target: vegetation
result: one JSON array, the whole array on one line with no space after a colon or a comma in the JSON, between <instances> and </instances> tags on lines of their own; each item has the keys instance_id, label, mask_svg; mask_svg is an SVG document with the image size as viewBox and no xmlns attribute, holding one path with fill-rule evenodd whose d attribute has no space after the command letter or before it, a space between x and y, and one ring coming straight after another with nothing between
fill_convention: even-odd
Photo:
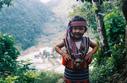
<instances>
[{"instance_id":1,"label":"vegetation","mask_svg":"<svg viewBox=\"0 0 127 83\"><path fill-rule=\"evenodd\" d=\"M62 25L63 25L61 21L61 24L56 22L60 21L59 20L59 19L55 17L53 12L46 6L42 4L39 0L14 0L12 3L12 5L8 7L3 7L0 12L0 30L2 33L6 33L10 34L14 36L16 40L16 44L19 46L17 47L24 50L32 46L37 44L39 40L39 38L43 37L47 37L48 36L53 35L54 32L47 32L48 28L53 27L54 29ZM42 40L40 41L43 42L44 40ZM53 37L49 38L50 39ZM46 40L45 38L45 42ZM50 19L51 18L53 19Z\"/></svg>"},{"instance_id":2,"label":"vegetation","mask_svg":"<svg viewBox=\"0 0 127 83\"><path fill-rule=\"evenodd\" d=\"M5 5L9 6L12 0L1 0L0 3L0 9Z\"/></svg>"},{"instance_id":3,"label":"vegetation","mask_svg":"<svg viewBox=\"0 0 127 83\"><path fill-rule=\"evenodd\" d=\"M126 26L125 20L121 12L120 6L121 7L120 1L112 1L114 2L107 1L103 1L103 3L101 3L101 13L100 13L103 17L104 24L104 28L106 31L106 36L103 36L107 38L108 46L109 46L109 50L105 50L102 54L101 49L103 48L99 48L98 52L96 53L94 57L94 61L92 65L93 67L92 71L90 73L90 78L92 83L101 83L110 82L115 83L116 81L115 82L111 81L112 76L121 71L122 65L120 65L124 63L124 59L126 55L125 44L125 24ZM98 22L95 22L96 11L95 13L94 11L96 10L95 6L92 6L91 8L92 3L89 2L84 0L82 4L79 6L74 8L73 10L74 11L70 13L70 16L79 15L83 16L84 17L88 20L88 23L89 27L93 29L93 30L90 31L94 31L93 34L93 35L97 35L95 39L101 42L103 40L98 38L100 36L102 36L96 32L99 29L95 28L99 26ZM112 54L107 54L107 52L109 52ZM105 52L106 54L106 56L104 56ZM105 57L107 56L111 56L109 57Z\"/></svg>"},{"instance_id":4,"label":"vegetation","mask_svg":"<svg viewBox=\"0 0 127 83\"><path fill-rule=\"evenodd\" d=\"M46 22L49 18L48 19L47 15L51 16L52 14L46 7L40 4L36 1L32 2L32 1L30 2L29 0L29 2L25 0L17 0L13 1L14 4L8 8L4 7L0 14L0 20L1 18L0 22L1 28L0 26L0 31L4 33L8 33L14 35L15 39L16 37L16 42L19 46L21 48L25 49L32 46L33 45L37 42L36 40L40 37L41 33L42 35L43 33L42 27L44 27L44 22ZM41 8L40 10L36 10L36 8ZM27 5L29 5L34 5L31 7ZM34 4L39 4L37 5Z\"/></svg>"},{"instance_id":5,"label":"vegetation","mask_svg":"<svg viewBox=\"0 0 127 83\"><path fill-rule=\"evenodd\" d=\"M0 31L4 33L0 33L0 83L42 83L40 82L49 83L56 83L59 78L61 78L61 75L50 72L44 71L46 72L39 72L33 69L30 69L29 67L30 63L27 62L25 65L24 62L20 61L20 62L16 60L20 53L18 49L15 47L17 47L16 44L19 40L20 43L22 43L24 49L29 48L27 47L33 46L30 44L33 44L32 40L39 35L41 35L41 32L43 32L41 29L43 23L40 23L45 21L49 18L45 16L44 18L39 16L38 17L41 21L41 22L37 20L36 21L37 17L34 17L33 13L31 18L27 12L26 14L26 10L21 10L20 7L10 7L10 9L2 5L8 5L9 7L10 2L7 2L12 0L2 0L1 2L0 0L1 5L0 3L1 8L4 7L5 7L4 10L1 10L0 17L2 19L0 22L1 24ZM23 7L24 7L31 4L31 3L26 5L24 4L20 6ZM16 5L20 3L20 1L17 1L15 5L19 6L20 5ZM46 9L47 12L44 13L48 13L46 15L50 14L49 11ZM14 35L18 41L15 42L15 40ZM42 12L38 12L38 14L43 14ZM28 10L34 10L29 8ZM46 7L44 7L43 12L45 8ZM13 34L14 36L10 35ZM9 12L11 13L6 13ZM46 14L42 15L43 16ZM40 25L41 27L38 26ZM10 34L5 34L8 33ZM21 2L23 2L22 0ZM42 6L41 4L40 6ZM50 16L52 15L48 15ZM37 25L36 23L37 21ZM25 41L25 45L24 43ZM16 9L17 8L19 9ZM36 13L37 15L37 12ZM26 19L27 18L29 19ZM7 25L9 26L6 26Z\"/></svg>"},{"instance_id":6,"label":"vegetation","mask_svg":"<svg viewBox=\"0 0 127 83\"><path fill-rule=\"evenodd\" d=\"M6 75L12 74L13 73L14 74L16 70L15 71L16 66L17 68L16 59L19 54L19 52L14 46L14 38L10 35L4 34L0 34L0 71L1 75L5 76Z\"/></svg>"},{"instance_id":7,"label":"vegetation","mask_svg":"<svg viewBox=\"0 0 127 83\"><path fill-rule=\"evenodd\" d=\"M48 35L43 31L42 27L44 27L44 22L48 21L49 17L45 17L48 15L51 16L54 14L48 10L45 6L41 5L30 7L27 5L34 5L33 2L38 4L39 3L35 0L31 3L26 3L26 0L22 0L18 1L15 2L14 6L9 7L9 8L5 7L5 5L9 6L11 2L11 0L1 0L0 3L0 8L1 10L0 15L0 31L3 33L0 33L0 83L42 83L40 82L49 83L56 83L62 76L61 74L51 73L53 72L44 71L40 72L29 68L30 63L25 64L21 64L23 63L16 60L20 52L16 47L16 43L20 44L23 49L25 49L35 44L36 40L39 36L43 34ZM99 6L101 7L101 12L95 12L99 9L95 6L94 6L91 0L82 0L83 4L74 7L72 12L70 12L70 16L80 15L84 17L88 20L88 27L90 27L91 34L95 37L97 41L102 42L104 42L100 38L100 34L98 34L98 28L97 28L99 24L95 17L98 13L101 14L104 25L103 29L105 29L105 34L106 40L108 44L109 49L108 50L104 50L103 53L101 52L102 48L100 47L98 51L94 56L94 60L92 64L93 68L90 72L90 75L91 83L103 83L107 82L112 83L119 83L119 81L114 81L117 79L122 79L119 77L123 76L125 78L123 73L121 76L121 72L122 74L124 66L120 64L125 64L124 60L126 56L125 41L125 27L126 23L121 11L120 6L121 8L121 1L115 1L111 2L107 0L99 0L101 1ZM113 76L117 77L116 79L112 79ZM32 14L27 12L28 9ZM39 10L35 10L36 6ZM110 51L110 54L106 53ZM19 6L22 2L23 4ZM44 9L39 9L41 7ZM14 36L10 35L11 34L15 35ZM52 21L50 20L50 22L54 22ZM2 8L3 8L4 6L4 10ZM16 42L15 41L16 38Z\"/></svg>"},{"instance_id":8,"label":"vegetation","mask_svg":"<svg viewBox=\"0 0 127 83\"><path fill-rule=\"evenodd\" d=\"M46 71L44 72L39 72L33 69L30 69L29 67L30 63L27 62L25 65L24 62L19 62L16 60L19 54L19 52L14 46L14 38L10 35L4 34L0 34L0 83L24 83L22 82L27 83L39 83L43 82L48 83L56 83L62 76L63 75L53 73L51 72Z\"/></svg>"},{"instance_id":9,"label":"vegetation","mask_svg":"<svg viewBox=\"0 0 127 83\"><path fill-rule=\"evenodd\" d=\"M26 72L22 75L16 75L18 76L10 75L5 78L0 78L0 83L43 83L41 82L48 83L57 83L57 82L61 77L62 79L62 75L61 74L57 74L52 72L45 72L47 71L43 72L32 71L28 71Z\"/></svg>"}]
</instances>

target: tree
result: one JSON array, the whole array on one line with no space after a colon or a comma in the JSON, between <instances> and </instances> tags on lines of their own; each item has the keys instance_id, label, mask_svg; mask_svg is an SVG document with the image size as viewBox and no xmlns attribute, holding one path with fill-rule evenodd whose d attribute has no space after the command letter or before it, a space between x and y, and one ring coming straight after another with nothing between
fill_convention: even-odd
<instances>
[{"instance_id":1,"label":"tree","mask_svg":"<svg viewBox=\"0 0 127 83\"><path fill-rule=\"evenodd\" d=\"M127 0L125 0L123 1L122 10L125 17L127 23ZM125 40L125 45L127 49L127 27L126 27Z\"/></svg>"},{"instance_id":2,"label":"tree","mask_svg":"<svg viewBox=\"0 0 127 83\"><path fill-rule=\"evenodd\" d=\"M127 22L127 11L126 13L127 9L127 0L125 0L123 1L122 10L126 20Z\"/></svg>"},{"instance_id":3,"label":"tree","mask_svg":"<svg viewBox=\"0 0 127 83\"><path fill-rule=\"evenodd\" d=\"M103 19L103 15L101 13L101 4L103 3L97 0L92 0L92 4L96 7L95 13L98 26L97 27L99 35L100 43L101 48L102 52L103 55L107 55L110 56L109 51L109 46L107 41L106 32Z\"/></svg>"},{"instance_id":4,"label":"tree","mask_svg":"<svg viewBox=\"0 0 127 83\"><path fill-rule=\"evenodd\" d=\"M127 0L123 0L122 9L124 16L126 20L126 24L127 22ZM126 26L125 39L125 43L126 51L127 51L127 26ZM127 64L125 63L125 66L123 66L125 70L122 75L123 76L125 76L125 73L127 73ZM126 63L127 61L127 52L126 52L125 61ZM127 78L127 75L126 76Z\"/></svg>"},{"instance_id":5,"label":"tree","mask_svg":"<svg viewBox=\"0 0 127 83\"><path fill-rule=\"evenodd\" d=\"M14 38L10 35L0 33L0 74L4 76L15 72L15 68L17 64L16 61L16 59L19 54L18 50L14 47ZM2 5L6 5L9 6L12 0L0 0L0 9L4 6Z\"/></svg>"},{"instance_id":6,"label":"tree","mask_svg":"<svg viewBox=\"0 0 127 83\"><path fill-rule=\"evenodd\" d=\"M17 61L16 60L19 54L19 51L15 48L14 43L14 38L10 35L4 34L0 34L0 74L4 76L9 74L13 74L16 70L17 66Z\"/></svg>"},{"instance_id":7,"label":"tree","mask_svg":"<svg viewBox=\"0 0 127 83\"><path fill-rule=\"evenodd\" d=\"M4 6L2 5L6 5L9 6L12 0L0 0L0 9Z\"/></svg>"},{"instance_id":8,"label":"tree","mask_svg":"<svg viewBox=\"0 0 127 83\"><path fill-rule=\"evenodd\" d=\"M101 13L101 4L102 4L104 0L85 0L86 1L90 2L93 6L95 11L95 15L97 24L97 30L99 34L98 33L100 41L100 43L99 41L101 49L101 53L104 57L106 55L110 56L109 47L106 35L106 31L104 26L103 15ZM85 1L83 0L80 1L84 2Z\"/></svg>"}]
</instances>

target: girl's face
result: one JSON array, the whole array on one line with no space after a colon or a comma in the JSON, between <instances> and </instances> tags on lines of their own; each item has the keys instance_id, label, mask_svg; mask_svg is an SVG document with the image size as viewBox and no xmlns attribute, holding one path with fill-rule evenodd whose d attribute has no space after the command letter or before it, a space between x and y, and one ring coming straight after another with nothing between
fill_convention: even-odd
<instances>
[{"instance_id":1,"label":"girl's face","mask_svg":"<svg viewBox=\"0 0 127 83\"><path fill-rule=\"evenodd\" d=\"M83 35L86 31L86 27L82 26L74 26L76 27L72 27L72 31L73 37L77 39L81 39Z\"/></svg>"}]
</instances>

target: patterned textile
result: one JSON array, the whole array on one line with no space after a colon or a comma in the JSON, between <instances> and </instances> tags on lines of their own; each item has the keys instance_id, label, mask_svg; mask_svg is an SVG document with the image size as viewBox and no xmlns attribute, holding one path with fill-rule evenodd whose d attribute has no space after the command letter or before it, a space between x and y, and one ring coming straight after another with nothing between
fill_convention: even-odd
<instances>
[{"instance_id":1,"label":"patterned textile","mask_svg":"<svg viewBox=\"0 0 127 83\"><path fill-rule=\"evenodd\" d=\"M65 78L64 83L89 83L89 80L85 80L79 81L80 80L73 81Z\"/></svg>"},{"instance_id":2,"label":"patterned textile","mask_svg":"<svg viewBox=\"0 0 127 83\"><path fill-rule=\"evenodd\" d=\"M89 49L89 45L90 41L88 37L82 37L81 40L80 48L78 49L75 43L72 38L73 36L72 31L71 33L71 28L73 27L69 26L69 29L67 31L66 36L64 40L65 47L67 52L71 58L72 59L67 61L65 60L64 59L64 55L62 59L62 63L65 67L64 76L65 83L89 83L89 74L88 67L88 63L86 62L84 57L85 57ZM76 62L79 60L81 62Z\"/></svg>"},{"instance_id":3,"label":"patterned textile","mask_svg":"<svg viewBox=\"0 0 127 83\"><path fill-rule=\"evenodd\" d=\"M70 67L74 66L74 63L76 59L81 59L83 64L85 59L86 58L84 58L89 49L89 45L90 41L88 37L82 37L81 42L80 49L77 48L75 43L72 39L70 35L71 35L70 28L69 28L67 32L66 37L64 40L65 46L67 52L70 56L72 59L68 61L65 61L63 56L62 60L62 64L65 66L70 66Z\"/></svg>"},{"instance_id":4,"label":"patterned textile","mask_svg":"<svg viewBox=\"0 0 127 83\"><path fill-rule=\"evenodd\" d=\"M67 51L69 55L73 55L70 57L74 58L78 58L85 55L88 51L89 49L89 45L90 41L88 37L82 37L81 42L80 49L77 48L75 43L72 39L71 36L71 32L70 28L67 30L66 37L64 40L65 46Z\"/></svg>"},{"instance_id":5,"label":"patterned textile","mask_svg":"<svg viewBox=\"0 0 127 83\"><path fill-rule=\"evenodd\" d=\"M84 59L84 61L80 63L78 67L76 65L74 62L74 60L71 60L65 61L63 57L62 59L62 64L66 67L70 69L81 69L88 68L89 63L87 63Z\"/></svg>"},{"instance_id":6,"label":"patterned textile","mask_svg":"<svg viewBox=\"0 0 127 83\"><path fill-rule=\"evenodd\" d=\"M65 68L64 77L65 83L89 83L89 73L88 68L80 70L70 70L72 69Z\"/></svg>"},{"instance_id":7,"label":"patterned textile","mask_svg":"<svg viewBox=\"0 0 127 83\"><path fill-rule=\"evenodd\" d=\"M86 21L72 21L74 22L70 22L70 26L87 26L87 25Z\"/></svg>"}]
</instances>

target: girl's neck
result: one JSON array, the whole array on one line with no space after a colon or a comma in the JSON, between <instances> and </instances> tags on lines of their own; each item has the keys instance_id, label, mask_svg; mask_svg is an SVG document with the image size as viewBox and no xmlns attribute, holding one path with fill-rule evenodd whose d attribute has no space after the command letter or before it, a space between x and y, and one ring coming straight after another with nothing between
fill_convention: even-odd
<instances>
[{"instance_id":1,"label":"girl's neck","mask_svg":"<svg viewBox=\"0 0 127 83\"><path fill-rule=\"evenodd\" d=\"M81 41L83 39L81 38L79 39L73 38L73 41L76 42Z\"/></svg>"}]
</instances>

